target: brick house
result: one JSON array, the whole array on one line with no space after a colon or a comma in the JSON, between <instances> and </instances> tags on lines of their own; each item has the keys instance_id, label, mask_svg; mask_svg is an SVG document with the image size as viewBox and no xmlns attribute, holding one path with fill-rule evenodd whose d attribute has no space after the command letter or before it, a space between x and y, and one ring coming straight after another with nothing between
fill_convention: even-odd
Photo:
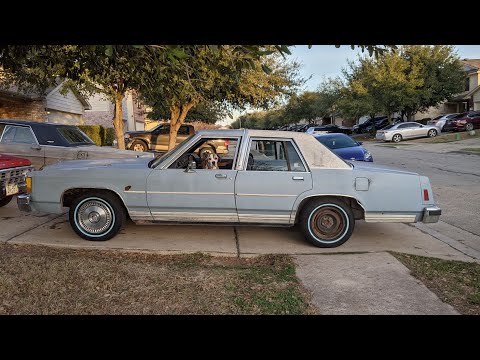
<instances>
[{"instance_id":1,"label":"brick house","mask_svg":"<svg viewBox=\"0 0 480 360\"><path fill-rule=\"evenodd\" d=\"M432 107L425 112L416 114L414 119L432 118L444 114L462 112L473 110L480 111L480 59L463 59L461 62L466 75L465 91L455 95L452 98L441 104L437 108Z\"/></svg>"},{"instance_id":2,"label":"brick house","mask_svg":"<svg viewBox=\"0 0 480 360\"><path fill-rule=\"evenodd\" d=\"M33 91L22 91L16 86L0 87L0 118L7 119L30 120L41 122L48 122L79 125L84 123L83 117L86 110L91 108L89 102L82 96L73 90L69 89L65 95L60 92L63 82L56 86L48 88L44 94Z\"/></svg>"},{"instance_id":3,"label":"brick house","mask_svg":"<svg viewBox=\"0 0 480 360\"><path fill-rule=\"evenodd\" d=\"M87 99L91 105L91 109L85 111L85 124L90 125L101 125L105 127L113 127L113 121L115 108L115 104L107 99L101 94L96 94ZM145 129L145 108L138 100L136 96L133 92L128 92L125 96L122 103L123 112L124 130L127 131L139 131Z\"/></svg>"}]
</instances>

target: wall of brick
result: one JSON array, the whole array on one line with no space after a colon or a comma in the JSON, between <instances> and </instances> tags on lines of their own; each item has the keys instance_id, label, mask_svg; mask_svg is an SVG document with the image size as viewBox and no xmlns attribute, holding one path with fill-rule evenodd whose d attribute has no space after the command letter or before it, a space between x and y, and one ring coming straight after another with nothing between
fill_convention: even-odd
<instances>
[{"instance_id":1,"label":"wall of brick","mask_svg":"<svg viewBox=\"0 0 480 360\"><path fill-rule=\"evenodd\" d=\"M45 105L43 100L31 100L13 99L6 97L0 97L0 118L3 119L30 120L42 122L46 122L48 114L45 110Z\"/></svg>"}]
</instances>

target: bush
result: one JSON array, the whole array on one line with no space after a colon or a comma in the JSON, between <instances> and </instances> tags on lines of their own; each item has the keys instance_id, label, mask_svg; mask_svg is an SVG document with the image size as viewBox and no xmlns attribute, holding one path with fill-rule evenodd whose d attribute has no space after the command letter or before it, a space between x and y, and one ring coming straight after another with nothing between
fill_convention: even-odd
<instances>
[{"instance_id":1,"label":"bush","mask_svg":"<svg viewBox=\"0 0 480 360\"><path fill-rule=\"evenodd\" d=\"M112 146L115 138L115 132L114 128L105 128L104 146Z\"/></svg>"},{"instance_id":2,"label":"bush","mask_svg":"<svg viewBox=\"0 0 480 360\"><path fill-rule=\"evenodd\" d=\"M104 134L105 130L104 129L101 125L78 125L79 128L90 138L94 141L97 146L102 146L103 144L105 135Z\"/></svg>"}]
</instances>

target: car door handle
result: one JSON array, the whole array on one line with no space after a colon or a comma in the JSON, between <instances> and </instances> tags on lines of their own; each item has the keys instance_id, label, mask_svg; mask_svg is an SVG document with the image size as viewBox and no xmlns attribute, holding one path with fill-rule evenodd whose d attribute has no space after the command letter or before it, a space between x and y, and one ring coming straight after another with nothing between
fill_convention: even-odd
<instances>
[{"instance_id":1,"label":"car door handle","mask_svg":"<svg viewBox=\"0 0 480 360\"><path fill-rule=\"evenodd\" d=\"M226 179L227 177L227 175L225 174L215 174L215 178L220 179Z\"/></svg>"},{"instance_id":2,"label":"car door handle","mask_svg":"<svg viewBox=\"0 0 480 360\"><path fill-rule=\"evenodd\" d=\"M38 145L33 145L32 144L31 149L36 150L41 150L41 147Z\"/></svg>"},{"instance_id":3,"label":"car door handle","mask_svg":"<svg viewBox=\"0 0 480 360\"><path fill-rule=\"evenodd\" d=\"M304 177L300 176L293 176L292 179L298 181L303 181L304 179Z\"/></svg>"}]
</instances>

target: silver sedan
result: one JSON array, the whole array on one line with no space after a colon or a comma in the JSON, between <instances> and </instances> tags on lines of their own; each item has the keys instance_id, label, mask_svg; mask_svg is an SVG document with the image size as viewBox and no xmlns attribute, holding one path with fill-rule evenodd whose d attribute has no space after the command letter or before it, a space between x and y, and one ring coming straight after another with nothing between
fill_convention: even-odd
<instances>
[{"instance_id":1,"label":"silver sedan","mask_svg":"<svg viewBox=\"0 0 480 360\"><path fill-rule=\"evenodd\" d=\"M434 137L438 135L439 129L434 125L423 125L419 123L415 122L403 122L398 124L389 125L382 129L377 131L376 136L376 140L399 142L405 139L417 138L422 137Z\"/></svg>"}]
</instances>

